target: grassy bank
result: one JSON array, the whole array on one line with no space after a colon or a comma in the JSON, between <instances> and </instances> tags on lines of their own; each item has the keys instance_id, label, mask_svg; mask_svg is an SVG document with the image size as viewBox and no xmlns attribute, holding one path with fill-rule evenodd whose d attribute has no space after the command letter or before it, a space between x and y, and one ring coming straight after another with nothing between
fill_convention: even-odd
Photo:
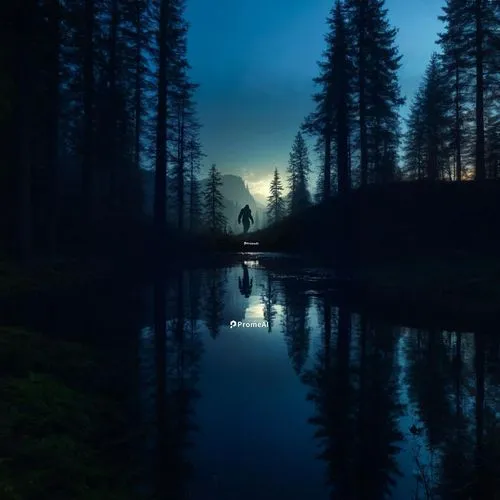
<instances>
[{"instance_id":1,"label":"grassy bank","mask_svg":"<svg viewBox=\"0 0 500 500\"><path fill-rule=\"evenodd\" d=\"M62 291L80 286L109 277L113 273L114 267L110 260L100 259L87 260L72 258L54 259L35 260L28 263L21 263L13 261L6 261L0 262L0 299L15 297L33 293L44 293L54 291Z\"/></svg>"},{"instance_id":2,"label":"grassy bank","mask_svg":"<svg viewBox=\"0 0 500 500\"><path fill-rule=\"evenodd\" d=\"M0 462L0 498L7 500L37 500L43 496L56 500L129 499L131 490L123 461L116 458L121 453L116 443L124 431L124 424L120 414L118 402L103 394L97 379L96 360L93 353L76 344L52 341L40 335L13 328L0 328Z\"/></svg>"},{"instance_id":3,"label":"grassy bank","mask_svg":"<svg viewBox=\"0 0 500 500\"><path fill-rule=\"evenodd\" d=\"M353 301L372 316L383 316L410 326L435 327L449 329L476 329L500 324L500 258L463 256L427 257L395 260L381 264L373 264L357 268L354 272L350 290Z\"/></svg>"}]
</instances>

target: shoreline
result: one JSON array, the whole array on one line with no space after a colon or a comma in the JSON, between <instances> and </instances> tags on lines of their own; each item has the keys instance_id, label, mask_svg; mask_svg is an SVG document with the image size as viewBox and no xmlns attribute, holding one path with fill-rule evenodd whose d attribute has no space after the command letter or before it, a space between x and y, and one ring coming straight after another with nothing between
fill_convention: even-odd
<instances>
[{"instance_id":1,"label":"shoreline","mask_svg":"<svg viewBox=\"0 0 500 500\"><path fill-rule=\"evenodd\" d=\"M493 256L440 254L442 255L407 257L386 262L375 262L358 266L349 274L350 278L342 281L342 287L347 293L340 293L353 306L373 316L400 323L432 325L455 328L476 328L481 324L500 324L500 258ZM7 262L0 262L0 300L7 302L41 294L61 293L92 285L96 283L114 281L118 284L123 280L149 280L152 276L150 262L119 260L63 258L59 259L35 262L25 266ZM209 252L183 264L195 263L195 267L207 265L212 261L222 265L226 260L230 261L235 252ZM325 267L335 268L334 264L325 261ZM174 265L171 261L165 265L165 270ZM310 260L306 255L299 260Z\"/></svg>"},{"instance_id":2,"label":"shoreline","mask_svg":"<svg viewBox=\"0 0 500 500\"><path fill-rule=\"evenodd\" d=\"M356 270L349 286L349 294L353 301L359 308L372 316L386 318L392 322L402 323L406 326L412 326L426 328L432 327L455 330L474 330L500 324L500 259L493 257L468 256L455 258L435 257L408 259L385 264L372 265Z\"/></svg>"}]
</instances>

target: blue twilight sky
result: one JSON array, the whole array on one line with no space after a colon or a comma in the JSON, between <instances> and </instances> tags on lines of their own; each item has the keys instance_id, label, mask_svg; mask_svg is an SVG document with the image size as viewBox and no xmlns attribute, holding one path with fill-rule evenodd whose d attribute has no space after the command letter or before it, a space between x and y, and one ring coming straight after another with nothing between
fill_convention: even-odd
<instances>
[{"instance_id":1,"label":"blue twilight sky","mask_svg":"<svg viewBox=\"0 0 500 500\"><path fill-rule=\"evenodd\" d=\"M313 108L311 98L314 88L312 80L318 73L317 63L325 46L326 18L335 0L187 0L186 16L190 26L188 51L193 80L201 85L197 95L199 115L203 126L201 137L207 157L206 164L216 163L221 172L239 174L248 182L252 192L267 195L271 173L275 166L284 173L293 139L304 117ZM435 40L443 25L437 20L445 0L386 0L390 21L399 31L397 42L404 59L399 78L403 94L411 100L432 52L436 49Z\"/></svg>"}]
</instances>

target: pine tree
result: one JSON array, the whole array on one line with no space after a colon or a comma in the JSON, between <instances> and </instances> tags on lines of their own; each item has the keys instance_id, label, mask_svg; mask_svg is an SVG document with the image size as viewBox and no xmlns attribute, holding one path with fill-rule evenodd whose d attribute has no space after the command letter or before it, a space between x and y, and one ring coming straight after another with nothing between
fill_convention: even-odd
<instances>
[{"instance_id":1,"label":"pine tree","mask_svg":"<svg viewBox=\"0 0 500 500\"><path fill-rule=\"evenodd\" d=\"M308 179L310 171L310 163L307 146L301 133L299 131L295 138L289 158L288 173L288 182L290 195L289 202L289 207L290 213L295 213L300 211L310 205L310 196L308 190Z\"/></svg>"},{"instance_id":2,"label":"pine tree","mask_svg":"<svg viewBox=\"0 0 500 500\"><path fill-rule=\"evenodd\" d=\"M309 133L321 137L323 165L320 177L323 186L321 190L323 199L327 199L332 193L331 183L332 175L332 141L335 140L336 164L336 176L339 182L338 191L344 192L350 189L350 177L348 155L349 131L350 112L352 107L351 100L351 87L353 72L351 57L348 51L348 35L345 24L345 14L341 1L337 0L328 19L329 31L325 38L327 47L324 53L324 60L319 63L320 69L320 75L314 81L322 89L312 97L316 103L316 110L307 117L303 128Z\"/></svg>"},{"instance_id":3,"label":"pine tree","mask_svg":"<svg viewBox=\"0 0 500 500\"><path fill-rule=\"evenodd\" d=\"M165 9L149 0L76 0L72 2L45 0L40 2L24 2L18 6L0 6L2 26L0 58L2 71L0 84L6 105L2 107L0 129L3 154L8 166L2 173L2 200L8 208L20 203L15 212L18 223L6 225L2 222L2 240L13 241L17 227L23 248L55 252L59 233L69 242L95 244L97 233L113 217L125 224L137 220L142 209L141 164L158 152L167 161L167 147L170 152L177 137L164 133L165 141L157 136L154 124L160 129L164 119L156 120L163 85L159 85L158 76L163 73L167 106L173 97L175 69L185 65L181 57L182 0L164 0ZM22 128L16 134L23 142L22 155L14 152L16 124ZM167 60L163 67L156 46L161 41ZM171 128L173 117L165 112L167 128ZM108 231L110 239L117 237L118 231ZM167 40L159 36L162 26ZM21 72L29 76L18 82ZM30 33L19 42L20 33ZM111 229L120 227L113 223Z\"/></svg>"},{"instance_id":4,"label":"pine tree","mask_svg":"<svg viewBox=\"0 0 500 500\"><path fill-rule=\"evenodd\" d=\"M130 22L132 37L132 44L134 51L134 155L134 159L136 171L141 168L141 153L143 149L142 138L142 118L144 105L143 101L144 87L144 76L146 72L145 59L145 51L147 47L147 38L148 30L146 13L148 5L148 0L135 0L130 7Z\"/></svg>"},{"instance_id":5,"label":"pine tree","mask_svg":"<svg viewBox=\"0 0 500 500\"><path fill-rule=\"evenodd\" d=\"M186 182L189 175L187 158L189 157L188 147L194 145L189 136L197 133L198 124L195 117L194 104L192 100L193 94L198 86L188 82L186 76L182 75L181 78L186 79L183 83L179 84L174 99L172 99L172 107L176 112L173 135L173 143L175 147L172 157L173 168L172 169L172 177L174 181L178 227L181 231L184 230L185 209L186 203L185 197L186 193ZM198 149L196 145L193 154L197 153Z\"/></svg>"},{"instance_id":6,"label":"pine tree","mask_svg":"<svg viewBox=\"0 0 500 500\"><path fill-rule=\"evenodd\" d=\"M281 220L285 213L285 203L283 197L283 188L279 174L278 170L279 169L275 168L272 181L270 187L270 194L268 198L267 207L267 224L270 225L275 223Z\"/></svg>"},{"instance_id":7,"label":"pine tree","mask_svg":"<svg viewBox=\"0 0 500 500\"><path fill-rule=\"evenodd\" d=\"M94 39L95 23L95 0L85 0L84 17L85 26L84 30L83 65L83 94L84 128L83 132L84 152L82 160L83 215L87 225L92 221L94 210L93 205L94 163L93 165L95 144L94 123L95 83L94 79L95 67Z\"/></svg>"},{"instance_id":8,"label":"pine tree","mask_svg":"<svg viewBox=\"0 0 500 500\"><path fill-rule=\"evenodd\" d=\"M50 108L48 128L49 132L48 142L46 203L47 211L47 249L50 255L54 255L57 251L57 245L59 198L59 185L60 169L59 148L61 93L61 60L62 38L62 17L63 11L59 0L52 0L47 4L49 48L48 85L49 90L47 98Z\"/></svg>"},{"instance_id":9,"label":"pine tree","mask_svg":"<svg viewBox=\"0 0 500 500\"><path fill-rule=\"evenodd\" d=\"M96 111L96 154L99 159L96 163L100 172L96 172L96 184L105 185L107 190L97 208L102 213L103 209L117 216L134 213L142 207L142 192L137 186L140 175L140 116L144 83L142 77L144 71L143 52L146 46L142 24L146 22L145 10L146 6L144 0L136 0L130 3L122 0L113 0L103 4L103 11L98 17L100 28L103 32L104 51L105 55L102 59L103 71L98 74L96 81L96 99L99 104Z\"/></svg>"},{"instance_id":10,"label":"pine tree","mask_svg":"<svg viewBox=\"0 0 500 500\"><path fill-rule=\"evenodd\" d=\"M224 214L224 208L223 197L221 191L222 183L222 177L215 164L210 167L208 182L204 195L205 209L206 225L210 232L215 233L223 233L227 225L227 220Z\"/></svg>"},{"instance_id":11,"label":"pine tree","mask_svg":"<svg viewBox=\"0 0 500 500\"><path fill-rule=\"evenodd\" d=\"M348 37L345 24L345 15L340 0L337 0L334 13L335 36L333 62L333 73L335 104L335 121L337 153L337 164L338 192L342 194L350 190L351 185L349 157L349 110L351 106L350 97L350 91L351 63L349 58L348 47Z\"/></svg>"},{"instance_id":12,"label":"pine tree","mask_svg":"<svg viewBox=\"0 0 500 500\"><path fill-rule=\"evenodd\" d=\"M319 173L316 180L316 188L314 194L314 204L321 204L325 199L325 171L330 171L330 179L329 183L330 187L330 194L334 196L337 192L338 181L337 170L335 167L335 162L331 160L333 159L337 158L335 142L332 142L330 150L331 159L330 162L331 166L330 170L325 168L325 154L324 137L318 136L314 146L314 151L318 162L317 165L317 170Z\"/></svg>"},{"instance_id":13,"label":"pine tree","mask_svg":"<svg viewBox=\"0 0 500 500\"><path fill-rule=\"evenodd\" d=\"M352 47L354 52L353 57L356 77L354 83L354 88L356 95L355 104L358 117L358 127L360 162L360 182L361 186L365 186L368 182L368 147L367 124L367 76L369 73L367 66L369 57L368 50L370 42L368 38L369 21L368 14L368 3L363 0L346 0L345 4L347 11Z\"/></svg>"},{"instance_id":14,"label":"pine tree","mask_svg":"<svg viewBox=\"0 0 500 500\"><path fill-rule=\"evenodd\" d=\"M500 112L497 111L496 114L488 116L488 120L486 122L486 139L485 137L486 153L485 159L487 174L490 179L498 179L500 176Z\"/></svg>"},{"instance_id":15,"label":"pine tree","mask_svg":"<svg viewBox=\"0 0 500 500\"><path fill-rule=\"evenodd\" d=\"M162 234L166 226L167 194L167 119L168 115L167 106L168 73L169 53L169 29L171 12L171 8L169 0L160 0L159 28L158 29L159 37L158 88L156 120L156 143L155 176L154 213L155 225L158 237Z\"/></svg>"},{"instance_id":16,"label":"pine tree","mask_svg":"<svg viewBox=\"0 0 500 500\"><path fill-rule=\"evenodd\" d=\"M445 19L448 23L448 27L454 28L461 35L456 35L450 43L456 42L455 50L460 51L460 56L467 66L471 66L475 75L474 86L475 95L473 101L475 129L474 134L475 145L474 149L475 179L480 181L486 178L488 174L486 167L487 141L485 136L490 135L486 129L486 122L492 124L496 123L490 119L495 109L498 80L498 51L494 49L498 43L500 19L500 9L496 0L457 0L450 3L450 10L445 12ZM452 38L450 33L448 38Z\"/></svg>"},{"instance_id":17,"label":"pine tree","mask_svg":"<svg viewBox=\"0 0 500 500\"><path fill-rule=\"evenodd\" d=\"M158 67L158 97L156 101L157 108L162 114L164 121L160 123L160 119L157 112L157 123L156 140L157 162L160 166L160 170L157 174L157 180L160 184L156 186L155 196L163 196L164 200L160 199L161 205L165 207L165 212L176 206L177 210L177 221L179 226L184 227L185 165L185 155L187 115L192 113L191 95L195 87L188 81L187 72L189 68L186 56L186 39L188 27L184 18L185 0L161 0L158 18L159 28L158 46L155 54ZM167 198L167 194L174 194L173 198ZM167 168L167 163L172 163L172 168ZM169 216L168 220L173 221L175 217ZM167 181L171 184L167 192ZM160 211L159 207L156 212Z\"/></svg>"},{"instance_id":18,"label":"pine tree","mask_svg":"<svg viewBox=\"0 0 500 500\"><path fill-rule=\"evenodd\" d=\"M464 28L469 21L467 15L466 0L448 0L443 8L443 15L438 18L445 23L445 31L439 35L438 43L442 46L442 55L443 67L447 78L451 83L451 91L454 99L453 120L455 171L455 178L460 181L462 179L463 169L462 165L465 134L464 123L464 111L468 101L467 88L471 81L472 73L472 62L468 52L469 39Z\"/></svg>"},{"instance_id":19,"label":"pine tree","mask_svg":"<svg viewBox=\"0 0 500 500\"><path fill-rule=\"evenodd\" d=\"M370 35L372 41L371 50L369 81L367 88L368 96L368 107L369 131L371 150L372 178L374 182L382 183L394 180L396 164L394 160L399 144L400 131L399 120L399 107L404 104L404 100L401 96L398 80L398 72L400 68L402 56L398 54L397 46L395 40L398 31L390 26L387 19L387 11L384 6L386 0L380 0L373 3L372 25Z\"/></svg>"},{"instance_id":20,"label":"pine tree","mask_svg":"<svg viewBox=\"0 0 500 500\"><path fill-rule=\"evenodd\" d=\"M412 101L407 122L407 131L405 137L404 151L405 177L411 180L423 179L425 175L424 135L425 136L423 113L423 94L424 90L421 84Z\"/></svg>"},{"instance_id":21,"label":"pine tree","mask_svg":"<svg viewBox=\"0 0 500 500\"><path fill-rule=\"evenodd\" d=\"M190 232L195 232L200 228L202 219L201 196L199 182L200 160L203 155L201 151L201 145L197 134L193 134L190 139L187 148L189 160L189 182L188 193L189 205L188 212L189 228Z\"/></svg>"},{"instance_id":22,"label":"pine tree","mask_svg":"<svg viewBox=\"0 0 500 500\"><path fill-rule=\"evenodd\" d=\"M490 178L496 178L500 177L500 78L500 3L489 0L484 16L485 28L485 39L484 43L485 51L484 55L485 77L485 110L484 114L485 126L485 164L486 176Z\"/></svg>"},{"instance_id":23,"label":"pine tree","mask_svg":"<svg viewBox=\"0 0 500 500\"><path fill-rule=\"evenodd\" d=\"M475 179L480 181L486 178L485 157L485 141L484 118L484 78L485 36L486 8L488 0L475 0L474 13L474 25L475 36L474 53L475 57L476 89L475 110L476 108L476 166Z\"/></svg>"},{"instance_id":24,"label":"pine tree","mask_svg":"<svg viewBox=\"0 0 500 500\"><path fill-rule=\"evenodd\" d=\"M395 41L397 31L389 25L385 0L346 0L349 23L349 39L353 45L355 54L354 59L355 69L357 74L355 91L356 95L356 103L359 119L360 179L361 185L365 185L369 182L386 182L392 180L396 174L394 170L396 154L399 144L399 118L398 111L404 100L401 96L398 80L398 71L402 62ZM392 160L384 163L388 159Z\"/></svg>"},{"instance_id":25,"label":"pine tree","mask_svg":"<svg viewBox=\"0 0 500 500\"><path fill-rule=\"evenodd\" d=\"M452 106L446 77L437 54L433 54L428 66L423 83L413 103L410 115L409 126L406 143L406 151L407 169L412 173L412 177L421 178L422 174L431 181L435 181L441 178L452 154L451 145L452 118L449 112Z\"/></svg>"},{"instance_id":26,"label":"pine tree","mask_svg":"<svg viewBox=\"0 0 500 500\"><path fill-rule=\"evenodd\" d=\"M188 25L185 19L185 0L175 0L172 4L172 23L171 43L170 82L168 96L170 113L169 118L170 135L168 139L169 143L169 157L172 164L171 173L173 204L177 213L177 225L181 231L184 230L186 213L186 197L187 191L186 186L189 175L187 160L189 154L188 145L194 145L190 138L197 137L199 129L194 100L194 95L199 85L190 81L189 73L190 67L187 57L187 43Z\"/></svg>"}]
</instances>

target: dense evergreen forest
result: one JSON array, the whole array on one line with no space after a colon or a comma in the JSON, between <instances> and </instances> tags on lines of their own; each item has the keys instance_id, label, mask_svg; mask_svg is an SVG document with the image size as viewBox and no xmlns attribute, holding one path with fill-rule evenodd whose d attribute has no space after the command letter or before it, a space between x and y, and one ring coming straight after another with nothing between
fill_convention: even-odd
<instances>
[{"instance_id":1,"label":"dense evergreen forest","mask_svg":"<svg viewBox=\"0 0 500 500\"><path fill-rule=\"evenodd\" d=\"M114 239L122 247L145 235L140 230L151 225L143 216L143 170L155 168L155 224L162 232L166 224L166 189L176 194L179 214L172 214L181 229L196 225L198 195L196 187L201 151L193 97L196 85L190 81L186 50L187 25L184 21L184 1L80 1L35 1L4 3L1 8L2 28L0 78L2 90L2 103L0 121L3 159L2 178L2 247L6 252L26 257L105 245L106 241Z\"/></svg>"},{"instance_id":2,"label":"dense evergreen forest","mask_svg":"<svg viewBox=\"0 0 500 500\"><path fill-rule=\"evenodd\" d=\"M1 5L0 80L0 138L2 151L1 244L3 253L25 258L128 248L138 242L161 247L169 226L181 232L193 232L201 227L224 233L225 223L219 198L220 174L214 164L206 193L200 193L199 178L204 155L195 103L197 84L191 80L187 49L189 31L185 16L185 0L84 0L72 2L57 0L26 0ZM336 0L329 15L324 54L319 64L313 110L298 127L287 170L288 195L283 196L284 184L276 167L269 195L267 222L271 223L354 188L413 180L452 181L497 179L500 175L500 4L492 0L446 0L442 15L443 29L416 95L412 97L405 136L402 127L401 108L405 101L397 78L402 59L396 44L397 29L389 24L385 1ZM307 183L314 163L310 158L304 136L313 138L320 165L317 192L313 197ZM154 216L151 221L144 213L143 175L154 170Z\"/></svg>"},{"instance_id":3,"label":"dense evergreen forest","mask_svg":"<svg viewBox=\"0 0 500 500\"><path fill-rule=\"evenodd\" d=\"M500 155L500 114L498 105L500 88L500 5L496 1L446 0L441 18L443 29L416 94L412 97L404 135L400 110L405 101L400 90L398 75L402 60L396 42L397 28L390 26L384 1L363 2L355 0L337 0L328 18L329 30L325 38L325 49L315 81L318 90L313 97L316 107L303 123L302 130L316 139L316 149L320 162L320 174L315 201L324 201L336 193L344 194L354 188L413 180L450 181L498 179L499 175ZM278 199L284 199L278 171L271 187L269 210L275 219L279 212ZM290 158L290 168L296 165L293 178L306 178L309 171L308 161L295 161L300 141L299 135ZM290 192L300 198L300 182L297 188L290 186Z\"/></svg>"},{"instance_id":4,"label":"dense evergreen forest","mask_svg":"<svg viewBox=\"0 0 500 500\"><path fill-rule=\"evenodd\" d=\"M419 498L492 498L488 494L499 489L498 417L500 349L497 335L500 314L500 0L442 0L442 29L415 96L404 96L398 79L404 59L384 0L330 0L323 54L309 54L319 60L310 110L293 125L288 165L269 165L270 182L265 227L243 237L258 241L258 260L243 252L202 261L207 249L242 250L243 236L229 233L218 158L206 158L196 94L200 84L191 77L187 0L19 0L0 2L0 364L0 498L8 500L110 498L208 498L205 488L197 497L189 489L192 478L219 491L220 481L259 482L259 494L273 495L266 482L281 481L294 485L312 477L306 461L319 459L327 465L328 493L345 498L387 498L401 475L416 476L425 490ZM415 442L426 437L431 461L435 451L440 469L421 466L419 453L396 462L407 431ZM228 325L235 320L264 318L269 330L234 336ZM266 460L278 449L286 456L305 460L285 463L277 476ZM207 456L197 473L189 455L208 437ZM151 263L155 279L133 276L134 261ZM52 281L37 266L54 270L61 261L70 268ZM279 363L287 358L301 387L288 385L286 372ZM245 434L244 447L227 437L234 418L237 436ZM335 265L332 255L357 260L353 266ZM242 480L225 471L241 466L247 476ZM96 287L90 272L105 262ZM195 262L178 262L190 246ZM320 449L301 447L313 435ZM305 435L292 419L301 419L309 428ZM313 405L312 412L295 402L301 398ZM204 416L194 403L208 400ZM410 498L409 482L399 498ZM287 255L264 254L269 250L287 251ZM289 255L299 249L316 254Z\"/></svg>"}]
</instances>

